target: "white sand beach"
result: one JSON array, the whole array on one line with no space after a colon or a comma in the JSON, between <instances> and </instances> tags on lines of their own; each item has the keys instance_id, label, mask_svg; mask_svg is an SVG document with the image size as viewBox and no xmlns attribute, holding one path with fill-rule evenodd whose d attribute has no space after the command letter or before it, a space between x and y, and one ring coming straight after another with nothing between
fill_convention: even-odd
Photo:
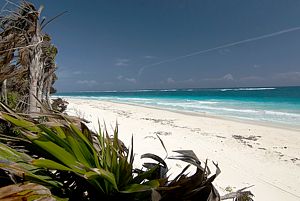
<instances>
[{"instance_id":1,"label":"white sand beach","mask_svg":"<svg viewBox=\"0 0 300 201\"><path fill-rule=\"evenodd\" d=\"M76 115L84 118L92 122L88 125L92 128L98 128L98 118L102 123L104 120L110 132L117 122L119 126L119 138L129 147L132 134L134 138L135 165L140 167L143 161L140 158L141 154L150 152L165 158L166 154L162 146L156 135L159 135L165 144L169 154L169 156L176 155L172 150L193 150L202 161L209 158L209 165L213 171L212 161L217 162L222 172L217 178L214 183L222 195L226 193L225 188L236 190L249 186L254 185L250 190L255 194L254 200L259 201L293 201L300 200L300 131L296 129L289 129L272 126L256 124L252 122L244 122L178 112L127 104L96 100L70 99L66 99L69 103L67 112L71 115ZM176 172L185 165L177 161L167 160L169 167L171 167L171 172Z\"/></svg>"}]
</instances>

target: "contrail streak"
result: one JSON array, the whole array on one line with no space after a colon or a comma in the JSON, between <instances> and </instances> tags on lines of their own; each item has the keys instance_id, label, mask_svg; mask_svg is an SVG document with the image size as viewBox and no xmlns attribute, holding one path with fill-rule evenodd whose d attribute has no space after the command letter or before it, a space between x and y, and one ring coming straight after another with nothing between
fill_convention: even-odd
<instances>
[{"instance_id":1,"label":"contrail streak","mask_svg":"<svg viewBox=\"0 0 300 201\"><path fill-rule=\"evenodd\" d=\"M160 61L159 62L146 65L143 66L139 69L138 74L138 78L142 75L143 71L148 68L151 67L166 63L175 61L189 57L213 51L224 48L235 46L237 45L255 41L264 39L280 35L291 32L295 31L300 30L300 26L292 28L291 28L279 31L272 33L259 36L243 40L230 43L207 49L198 51L185 55L172 58Z\"/></svg>"}]
</instances>

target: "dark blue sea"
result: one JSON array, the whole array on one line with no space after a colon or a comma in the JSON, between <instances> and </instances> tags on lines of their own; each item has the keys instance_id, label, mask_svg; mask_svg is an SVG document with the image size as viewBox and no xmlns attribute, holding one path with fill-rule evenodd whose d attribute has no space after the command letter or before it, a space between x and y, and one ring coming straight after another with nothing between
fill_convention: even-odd
<instances>
[{"instance_id":1,"label":"dark blue sea","mask_svg":"<svg viewBox=\"0 0 300 201\"><path fill-rule=\"evenodd\" d=\"M300 127L300 87L265 87L261 88L229 88L207 89L178 89L156 90L117 91L106 91L98 92L94 91L88 92L78 92L58 93L55 95L62 97L67 97L85 99L107 100L117 102L138 104L176 110L194 112L198 113L239 119L252 120L262 122L288 125Z\"/></svg>"}]
</instances>

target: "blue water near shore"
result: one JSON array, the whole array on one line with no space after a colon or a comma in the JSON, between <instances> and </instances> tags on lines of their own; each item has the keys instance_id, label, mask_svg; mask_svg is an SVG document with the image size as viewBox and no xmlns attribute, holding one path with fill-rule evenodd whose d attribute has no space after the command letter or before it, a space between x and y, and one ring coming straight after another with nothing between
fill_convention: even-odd
<instances>
[{"instance_id":1,"label":"blue water near shore","mask_svg":"<svg viewBox=\"0 0 300 201\"><path fill-rule=\"evenodd\" d=\"M260 88L231 88L209 89L180 89L158 90L115 91L89 92L79 92L57 93L56 96L85 99L90 99L107 100L116 102L131 103L139 104L177 110L186 111L232 118L252 120L262 122L288 125L300 127L300 87L264 87Z\"/></svg>"}]
</instances>

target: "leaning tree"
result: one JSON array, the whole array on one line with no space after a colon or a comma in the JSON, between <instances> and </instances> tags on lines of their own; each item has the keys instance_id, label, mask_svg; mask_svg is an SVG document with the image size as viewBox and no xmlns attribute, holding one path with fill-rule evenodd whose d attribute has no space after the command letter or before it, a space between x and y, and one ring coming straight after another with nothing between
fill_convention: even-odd
<instances>
[{"instance_id":1,"label":"leaning tree","mask_svg":"<svg viewBox=\"0 0 300 201\"><path fill-rule=\"evenodd\" d=\"M6 87L8 90L16 91L20 97L18 106L24 111L31 113L39 112L41 104L48 105L50 108L49 96L51 91L53 91L52 86L56 78L55 71L56 70L55 57L57 53L57 49L51 42L51 37L43 32L42 30L47 23L44 19L40 20L40 15L43 7L36 9L34 5L28 2L24 1L19 5L7 0L1 11L0 22L0 85L2 85L1 95L6 99Z\"/></svg>"}]
</instances>

